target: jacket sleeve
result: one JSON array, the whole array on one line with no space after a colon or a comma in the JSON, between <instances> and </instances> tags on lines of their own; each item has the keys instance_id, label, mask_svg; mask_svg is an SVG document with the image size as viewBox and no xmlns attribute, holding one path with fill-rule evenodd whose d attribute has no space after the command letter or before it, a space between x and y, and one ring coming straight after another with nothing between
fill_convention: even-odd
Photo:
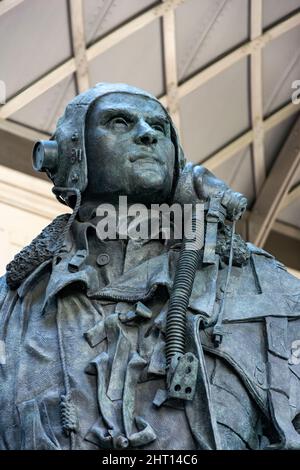
<instances>
[{"instance_id":1,"label":"jacket sleeve","mask_svg":"<svg viewBox=\"0 0 300 470\"><path fill-rule=\"evenodd\" d=\"M8 291L8 287L6 281L6 277L5 275L1 277L0 278L0 311L1 309L3 304L7 293Z\"/></svg>"}]
</instances>

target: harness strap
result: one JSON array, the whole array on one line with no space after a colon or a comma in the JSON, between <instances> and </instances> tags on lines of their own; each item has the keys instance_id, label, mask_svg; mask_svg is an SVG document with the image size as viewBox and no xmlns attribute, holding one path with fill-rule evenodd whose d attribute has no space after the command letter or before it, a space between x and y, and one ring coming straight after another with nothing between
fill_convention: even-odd
<instances>
[{"instance_id":1,"label":"harness strap","mask_svg":"<svg viewBox=\"0 0 300 470\"><path fill-rule=\"evenodd\" d=\"M209 208L206 217L207 226L206 227L205 243L204 250L203 259L203 263L212 264L216 263L216 249L218 230L218 225L220 221L224 222L224 215L225 217L224 208L222 212L221 197L213 197L210 199Z\"/></svg>"},{"instance_id":2,"label":"harness strap","mask_svg":"<svg viewBox=\"0 0 300 470\"><path fill-rule=\"evenodd\" d=\"M221 444L216 417L212 402L210 385L206 367L205 360L201 343L199 336L201 317L197 315L187 314L187 344L189 344L189 351L196 355L199 361L196 391L193 401L185 401L185 408L190 427L199 449L204 450L216 450L221 449Z\"/></svg>"},{"instance_id":3,"label":"harness strap","mask_svg":"<svg viewBox=\"0 0 300 470\"><path fill-rule=\"evenodd\" d=\"M267 342L268 348L267 352L268 368L268 376L269 388L268 393L270 412L275 426L280 438L280 442L269 446L270 449L277 448L275 449L300 450L300 436L294 427L291 421L291 413L289 401L290 385L290 373L288 365L288 354L287 335L288 319L285 317L272 317L266 317L266 324Z\"/></svg>"}]
</instances>

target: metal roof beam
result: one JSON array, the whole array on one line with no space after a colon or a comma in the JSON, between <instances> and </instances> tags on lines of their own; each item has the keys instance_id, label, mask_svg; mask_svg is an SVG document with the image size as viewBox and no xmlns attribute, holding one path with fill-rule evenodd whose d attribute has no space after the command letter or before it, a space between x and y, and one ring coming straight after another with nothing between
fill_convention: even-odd
<instances>
[{"instance_id":1,"label":"metal roof beam","mask_svg":"<svg viewBox=\"0 0 300 470\"><path fill-rule=\"evenodd\" d=\"M213 171L220 165L228 160L235 154L244 148L248 145L252 143L253 139L253 131L249 130L215 153L209 157L203 162L207 168ZM263 122L263 130L264 134L271 129L289 117L296 113L300 111L300 104L297 105L292 103L290 103L273 114L265 120Z\"/></svg>"},{"instance_id":2,"label":"metal roof beam","mask_svg":"<svg viewBox=\"0 0 300 470\"><path fill-rule=\"evenodd\" d=\"M3 165L9 168L17 169L21 172L35 176L37 176L32 167L31 155L34 142L40 139L49 139L48 135L41 132L38 132L16 123L0 119L0 139L1 143L0 148L0 165ZM39 174L40 178L45 178L44 174Z\"/></svg>"},{"instance_id":3,"label":"metal roof beam","mask_svg":"<svg viewBox=\"0 0 300 470\"><path fill-rule=\"evenodd\" d=\"M300 183L299 183L287 194L281 205L280 211L286 208L293 203L298 199L300 199Z\"/></svg>"},{"instance_id":4,"label":"metal roof beam","mask_svg":"<svg viewBox=\"0 0 300 470\"><path fill-rule=\"evenodd\" d=\"M178 88L178 95L179 99L190 93L200 86L238 61L251 54L254 49L258 48L262 48L272 40L297 26L300 26L300 12L290 18L271 28L262 35L240 47L235 50L183 83ZM88 61L92 60L133 33L175 8L186 0L167 0L167 1L150 9L117 29L88 48L86 52ZM75 58L71 58L17 95L0 108L0 117L5 119L74 72L76 68ZM166 96L162 96L161 100L166 104Z\"/></svg>"},{"instance_id":5,"label":"metal roof beam","mask_svg":"<svg viewBox=\"0 0 300 470\"><path fill-rule=\"evenodd\" d=\"M288 192L296 170L300 167L300 116L294 125L277 158L254 205L251 215L248 222L249 238L251 242L262 246L265 242L280 210L281 204Z\"/></svg>"},{"instance_id":6,"label":"metal roof beam","mask_svg":"<svg viewBox=\"0 0 300 470\"><path fill-rule=\"evenodd\" d=\"M153 7L118 28L114 31L96 42L87 49L87 56L89 62L101 54L139 30L151 23L151 22L167 13L186 1L187 0L166 0L166 1Z\"/></svg>"},{"instance_id":7,"label":"metal roof beam","mask_svg":"<svg viewBox=\"0 0 300 470\"><path fill-rule=\"evenodd\" d=\"M50 72L20 93L13 98L9 99L6 104L0 107L0 118L5 119L12 115L19 110L60 82L75 72L76 68L75 60L76 59L72 58Z\"/></svg>"},{"instance_id":8,"label":"metal roof beam","mask_svg":"<svg viewBox=\"0 0 300 470\"><path fill-rule=\"evenodd\" d=\"M49 134L48 134L38 131L33 130L21 124L16 123L8 120L0 119L0 130L14 135L33 142L37 140L49 139Z\"/></svg>"},{"instance_id":9,"label":"metal roof beam","mask_svg":"<svg viewBox=\"0 0 300 470\"><path fill-rule=\"evenodd\" d=\"M253 140L252 144L255 193L258 194L266 177L266 173L264 153L263 111L262 75L262 48L256 48L252 50L250 60L250 83L251 105L251 118L253 133ZM251 10L250 33L252 41L256 39L262 35L262 0L251 0Z\"/></svg>"},{"instance_id":10,"label":"metal roof beam","mask_svg":"<svg viewBox=\"0 0 300 470\"><path fill-rule=\"evenodd\" d=\"M6 13L10 10L18 5L24 1L25 0L1 0L0 5L0 16Z\"/></svg>"},{"instance_id":11,"label":"metal roof beam","mask_svg":"<svg viewBox=\"0 0 300 470\"><path fill-rule=\"evenodd\" d=\"M72 39L73 51L75 61L76 73L76 78L78 90L79 94L90 88L89 73L86 51L85 32L84 27L83 0L69 0L70 9L71 35Z\"/></svg>"},{"instance_id":12,"label":"metal roof beam","mask_svg":"<svg viewBox=\"0 0 300 470\"><path fill-rule=\"evenodd\" d=\"M273 225L271 231L275 232L290 238L300 241L300 228L290 225L281 221L276 220ZM251 211L247 210L244 213L242 218L238 221L237 226L237 232L242 235L243 239L247 239L247 229L248 221L251 215Z\"/></svg>"},{"instance_id":13,"label":"metal roof beam","mask_svg":"<svg viewBox=\"0 0 300 470\"><path fill-rule=\"evenodd\" d=\"M97 41L86 50L87 62L91 61L99 55L120 42L124 39L174 8L178 6L186 0L167 0L166 2L151 8L147 11L114 31L103 38ZM76 62L74 57L72 57L24 90L11 99L4 105L0 109L0 118L7 118L48 90L76 71Z\"/></svg>"},{"instance_id":14,"label":"metal roof beam","mask_svg":"<svg viewBox=\"0 0 300 470\"><path fill-rule=\"evenodd\" d=\"M180 135L180 123L179 106L178 89L177 66L176 41L175 30L175 14L174 9L170 9L162 16L163 26L164 61L164 66L166 85L166 96L167 106L173 121ZM167 0L161 0L165 3Z\"/></svg>"},{"instance_id":15,"label":"metal roof beam","mask_svg":"<svg viewBox=\"0 0 300 470\"><path fill-rule=\"evenodd\" d=\"M0 203L17 208L24 211L32 213L50 220L61 212L60 204L55 199L51 191L51 183L6 167L1 165L0 166Z\"/></svg>"},{"instance_id":16,"label":"metal roof beam","mask_svg":"<svg viewBox=\"0 0 300 470\"><path fill-rule=\"evenodd\" d=\"M228 160L234 155L247 146L252 143L253 139L253 131L249 130L215 153L209 157L203 162L200 162L208 169L212 171L216 169L220 165Z\"/></svg>"},{"instance_id":17,"label":"metal roof beam","mask_svg":"<svg viewBox=\"0 0 300 470\"><path fill-rule=\"evenodd\" d=\"M300 241L300 229L296 227L287 224L276 220L272 227L272 231L274 231L280 234L294 239Z\"/></svg>"},{"instance_id":18,"label":"metal roof beam","mask_svg":"<svg viewBox=\"0 0 300 470\"><path fill-rule=\"evenodd\" d=\"M266 46L269 42L292 29L300 25L300 13L297 13L288 19L268 30L260 36L246 43L232 52L228 54L200 72L196 74L191 78L184 82L179 87L179 97L181 98L192 92L209 80L252 53L255 49L261 49Z\"/></svg>"}]
</instances>

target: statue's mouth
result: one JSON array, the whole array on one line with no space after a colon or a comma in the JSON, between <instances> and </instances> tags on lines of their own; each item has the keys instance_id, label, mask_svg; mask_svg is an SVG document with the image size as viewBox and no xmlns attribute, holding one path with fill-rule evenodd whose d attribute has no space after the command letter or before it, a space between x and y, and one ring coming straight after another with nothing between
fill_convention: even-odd
<instances>
[{"instance_id":1,"label":"statue's mouth","mask_svg":"<svg viewBox=\"0 0 300 470\"><path fill-rule=\"evenodd\" d=\"M139 154L137 155L130 155L129 159L131 162L135 162L137 161L141 163L148 163L153 164L157 163L161 164L162 163L158 157L154 155L144 154Z\"/></svg>"}]
</instances>

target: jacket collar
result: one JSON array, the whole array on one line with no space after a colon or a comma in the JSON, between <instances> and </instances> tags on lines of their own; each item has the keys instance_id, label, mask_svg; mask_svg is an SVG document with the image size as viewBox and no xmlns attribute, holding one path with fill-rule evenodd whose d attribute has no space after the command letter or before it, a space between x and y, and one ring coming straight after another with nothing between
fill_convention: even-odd
<instances>
[{"instance_id":1,"label":"jacket collar","mask_svg":"<svg viewBox=\"0 0 300 470\"><path fill-rule=\"evenodd\" d=\"M52 271L46 288L42 311L43 313L48 303L54 298L67 286L80 283L84 288L88 297L95 299L104 300L136 302L151 298L159 286L165 286L170 293L172 289L175 272L175 268L179 253L171 249L169 251L145 261L121 275L118 279L99 290L98 276L96 269L89 265L84 265L84 267L77 272L69 272L68 267L69 257L66 258L57 265L52 267ZM193 290L190 301L190 308L196 312L201 314L206 318L212 317L216 296L218 270L216 265L211 265L197 271ZM35 271L18 290L19 296L23 297L40 276L42 270L49 270L49 262L43 264L40 269Z\"/></svg>"}]
</instances>

